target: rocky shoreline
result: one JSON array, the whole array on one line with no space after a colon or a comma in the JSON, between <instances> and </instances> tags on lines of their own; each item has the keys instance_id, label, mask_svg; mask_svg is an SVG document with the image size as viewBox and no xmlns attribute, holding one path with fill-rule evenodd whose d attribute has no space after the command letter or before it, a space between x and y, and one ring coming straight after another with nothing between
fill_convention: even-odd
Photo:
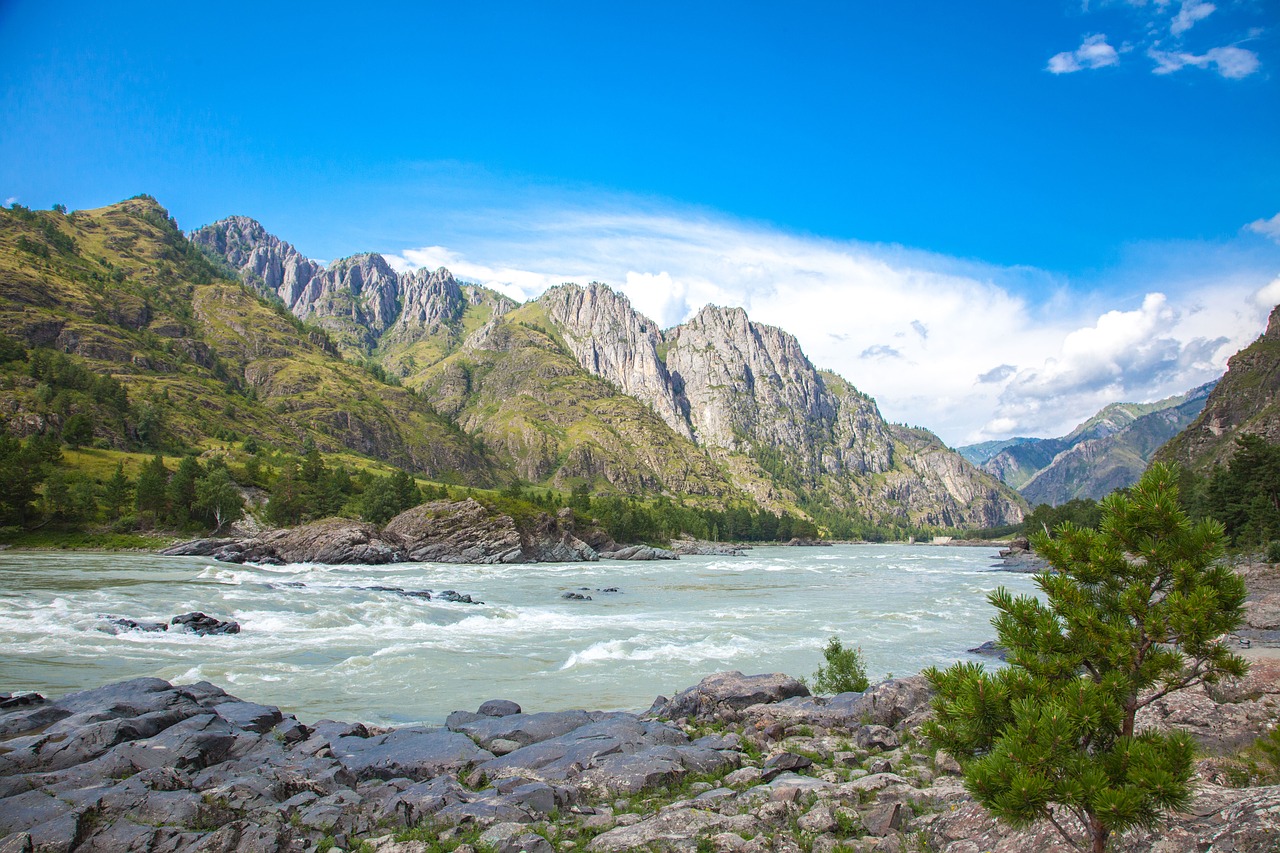
<instances>
[{"instance_id":1,"label":"rocky shoreline","mask_svg":"<svg viewBox=\"0 0 1280 853\"><path fill-rule=\"evenodd\" d=\"M922 676L887 680L863 692L816 698L798 680L779 674L746 676L733 672L714 675L639 714L579 710L527 713L512 701L496 700L450 715L444 727L383 728L324 719L309 726L271 706L242 701L207 682L176 686L156 678L141 678L48 700L33 694L0 697L0 851L100 853L356 850L397 853L452 849L458 853L652 850L835 853L840 850L1051 851L1066 849L1050 829L1015 832L997 824L965 793L955 761L922 743L917 726L930 714L930 690ZM1280 660L1258 659L1244 683L1172 696L1150 708L1144 725L1179 725L1193 732L1209 757L1199 760L1197 796L1188 814L1174 815L1157 832L1130 832L1118 847L1125 851L1268 850L1280 833L1280 786L1231 788L1222 754L1265 731L1280 710Z\"/></svg>"}]
</instances>

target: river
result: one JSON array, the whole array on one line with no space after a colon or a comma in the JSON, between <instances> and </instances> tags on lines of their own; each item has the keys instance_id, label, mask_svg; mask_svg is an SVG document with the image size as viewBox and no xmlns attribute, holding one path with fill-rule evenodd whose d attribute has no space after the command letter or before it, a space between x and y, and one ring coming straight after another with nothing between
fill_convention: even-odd
<instances>
[{"instance_id":1,"label":"river","mask_svg":"<svg viewBox=\"0 0 1280 853\"><path fill-rule=\"evenodd\" d=\"M512 698L529 711L568 709L644 710L658 694L670 695L713 672L730 669L809 675L822 661L821 649L831 634L862 649L872 680L970 657L965 650L994 637L986 594L1002 585L1022 594L1035 592L1031 576L991 571L993 549L892 545L849 545L819 548L759 547L740 557L685 557L678 561L476 566L416 563L381 566L233 566L206 559L119 553L0 553L0 691L36 691L53 696L144 674L178 682L209 680L244 699L280 706L308 723L324 717L388 725L441 722L452 709L472 709L488 698ZM162 621L194 609L242 624L240 634L202 637L184 633L105 632L107 617ZM459 591L484 604L429 601L374 587ZM575 590L591 601L565 600L561 594Z\"/></svg>"}]
</instances>

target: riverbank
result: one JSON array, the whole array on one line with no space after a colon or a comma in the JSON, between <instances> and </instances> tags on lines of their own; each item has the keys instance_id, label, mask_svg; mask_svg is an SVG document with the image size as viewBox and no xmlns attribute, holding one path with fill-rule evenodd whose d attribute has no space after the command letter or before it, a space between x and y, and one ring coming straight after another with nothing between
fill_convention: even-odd
<instances>
[{"instance_id":1,"label":"riverbank","mask_svg":"<svg viewBox=\"0 0 1280 853\"><path fill-rule=\"evenodd\" d=\"M654 705L645 715L576 710L527 714L514 702L498 700L450 716L445 727L384 728L324 720L308 726L270 706L240 701L207 681L178 687L157 679L136 679L47 701L33 697L0 698L0 851L124 852L372 850L382 853L585 850L594 853L640 849L703 851L988 850L1064 849L1052 831L1011 832L992 821L964 790L956 763L919 740L919 725L929 713L930 692L922 676L887 680L862 693L817 698L788 676L721 673ZM1118 849L1177 851L1212 849L1263 850L1280 832L1280 787L1231 788L1225 754L1265 729L1280 703L1280 663L1256 660L1248 680L1218 694L1193 690L1153 707L1143 725L1187 727L1202 745L1196 798L1189 814L1172 816L1158 831L1129 833Z\"/></svg>"}]
</instances>

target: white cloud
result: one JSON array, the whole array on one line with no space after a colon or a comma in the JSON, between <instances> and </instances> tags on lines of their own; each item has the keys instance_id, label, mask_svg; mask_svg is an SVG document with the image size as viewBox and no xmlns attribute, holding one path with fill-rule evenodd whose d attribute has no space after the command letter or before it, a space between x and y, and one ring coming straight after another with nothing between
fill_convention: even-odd
<instances>
[{"instance_id":1,"label":"white cloud","mask_svg":"<svg viewBox=\"0 0 1280 853\"><path fill-rule=\"evenodd\" d=\"M1247 227L1250 231L1266 237L1280 244L1280 213L1278 213L1269 219L1259 219L1250 223Z\"/></svg>"},{"instance_id":2,"label":"white cloud","mask_svg":"<svg viewBox=\"0 0 1280 853\"><path fill-rule=\"evenodd\" d=\"M19 200L17 196L11 196L5 199L4 205L7 207L11 206Z\"/></svg>"},{"instance_id":3,"label":"white cloud","mask_svg":"<svg viewBox=\"0 0 1280 853\"><path fill-rule=\"evenodd\" d=\"M1269 312L1271 309L1280 304L1280 276L1268 284L1257 291L1254 295L1254 300L1255 304Z\"/></svg>"},{"instance_id":4,"label":"white cloud","mask_svg":"<svg viewBox=\"0 0 1280 853\"><path fill-rule=\"evenodd\" d=\"M1063 281L1041 271L993 267L895 247L801 237L758 226L674 212L544 211L520 217L519 231L458 236L466 251L434 246L386 256L398 270L445 265L461 277L483 282L516 298L529 298L563 281L601 281L625 292L637 309L665 328L682 322L707 303L745 308L753 319L792 332L816 366L833 369L877 399L887 419L930 427L953 445L1014 434L1062 435L1106 404L1118 400L1147 401L1185 391L1222 373L1226 359L1260 332L1270 306L1261 303L1259 293L1280 292L1273 266L1265 275L1215 262L1211 273L1185 280L1163 279L1131 308L1114 308L1124 297L1071 291ZM1165 257L1201 256L1205 247L1160 247Z\"/></svg>"},{"instance_id":5,"label":"white cloud","mask_svg":"<svg viewBox=\"0 0 1280 853\"><path fill-rule=\"evenodd\" d=\"M1260 64L1257 54L1249 50L1232 46L1211 48L1202 56L1184 52L1163 51L1153 47L1148 50L1148 56L1157 63L1152 73L1161 74L1170 74L1190 65L1202 69L1212 68L1221 76L1228 79L1241 79L1258 71Z\"/></svg>"},{"instance_id":6,"label":"white cloud","mask_svg":"<svg viewBox=\"0 0 1280 853\"><path fill-rule=\"evenodd\" d=\"M1046 69L1055 74L1072 73L1087 69L1096 69L1119 64L1119 57L1116 49L1107 43L1105 34L1095 34L1086 37L1079 48L1074 51L1062 52L1051 57Z\"/></svg>"},{"instance_id":7,"label":"white cloud","mask_svg":"<svg viewBox=\"0 0 1280 853\"><path fill-rule=\"evenodd\" d=\"M1170 31L1173 36L1180 36L1191 28L1198 22L1206 18L1216 10L1216 5L1202 0L1182 0L1181 6L1178 13L1174 17L1170 25Z\"/></svg>"}]
</instances>

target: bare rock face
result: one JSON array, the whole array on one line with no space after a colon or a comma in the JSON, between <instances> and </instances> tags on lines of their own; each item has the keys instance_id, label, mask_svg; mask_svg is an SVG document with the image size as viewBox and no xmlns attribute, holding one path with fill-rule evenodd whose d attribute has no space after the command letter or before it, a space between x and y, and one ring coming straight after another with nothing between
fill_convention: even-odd
<instances>
[{"instance_id":1,"label":"bare rock face","mask_svg":"<svg viewBox=\"0 0 1280 853\"><path fill-rule=\"evenodd\" d=\"M383 534L402 542L408 560L456 563L480 563L571 562L597 560L598 556L590 546L575 537L557 518L544 514L529 528L522 532L510 516L493 512L472 499L461 501L437 501L427 503L401 513L388 523Z\"/></svg>"},{"instance_id":2,"label":"bare rock face","mask_svg":"<svg viewBox=\"0 0 1280 853\"><path fill-rule=\"evenodd\" d=\"M264 292L277 295L287 306L292 307L309 287L322 268L302 255L291 245L270 234L260 223L248 217L233 216L190 234L191 242L221 257L248 282Z\"/></svg>"},{"instance_id":3,"label":"bare rock face","mask_svg":"<svg viewBox=\"0 0 1280 853\"><path fill-rule=\"evenodd\" d=\"M661 333L653 322L635 312L627 298L598 283L592 283L589 287L567 284L548 290L539 300L561 332L570 350L584 369L613 383L625 393L650 405L672 429L685 438L692 438L688 416L676 394L667 367L658 356Z\"/></svg>"},{"instance_id":4,"label":"bare rock face","mask_svg":"<svg viewBox=\"0 0 1280 853\"><path fill-rule=\"evenodd\" d=\"M510 516L492 514L479 502L469 499L461 502L437 501L427 503L401 513L387 524L386 533L404 543L406 555L411 560L462 563L485 563L522 562L523 554L519 532Z\"/></svg>"},{"instance_id":5,"label":"bare rock face","mask_svg":"<svg viewBox=\"0 0 1280 853\"><path fill-rule=\"evenodd\" d=\"M432 272L421 269L402 277L402 308L395 325L407 327L412 326L425 329L459 320L465 308L467 301L459 284L448 270L442 267Z\"/></svg>"},{"instance_id":6,"label":"bare rock face","mask_svg":"<svg viewBox=\"0 0 1280 853\"><path fill-rule=\"evenodd\" d=\"M802 458L812 461L816 432L835 419L837 406L793 336L775 328L751 322L742 309L707 306L688 322L669 332L667 362L673 377L683 388L694 433L701 444L733 450L748 450L752 441L778 448L795 448Z\"/></svg>"},{"instance_id":7,"label":"bare rock face","mask_svg":"<svg viewBox=\"0 0 1280 853\"><path fill-rule=\"evenodd\" d=\"M371 565L401 562L405 554L394 540L388 540L373 525L348 519L329 518L286 530L273 530L247 540L232 542L213 554L217 559L228 562L278 563L364 564Z\"/></svg>"},{"instance_id":8,"label":"bare rock face","mask_svg":"<svg viewBox=\"0 0 1280 853\"><path fill-rule=\"evenodd\" d=\"M835 503L881 519L904 516L917 523L945 526L992 526L1022 519L1022 504L1014 493L979 471L927 431L887 424L873 400L833 373L817 371L792 336L776 328L751 322L742 310L707 307L687 323L667 333L667 363L673 379L685 397L695 438L702 444L777 460L809 487L825 489Z\"/></svg>"},{"instance_id":9,"label":"bare rock face","mask_svg":"<svg viewBox=\"0 0 1280 853\"><path fill-rule=\"evenodd\" d=\"M486 305L495 317L512 309L515 302L478 286L461 286L447 269L418 270L402 275L394 271L380 254L365 253L334 261L326 267L304 257L294 247L267 232L259 222L237 215L192 232L190 240L221 259L248 283L267 295L278 297L296 317L312 320L331 333L340 345L368 352L390 331L393 342L411 342L456 327L468 305Z\"/></svg>"}]
</instances>

